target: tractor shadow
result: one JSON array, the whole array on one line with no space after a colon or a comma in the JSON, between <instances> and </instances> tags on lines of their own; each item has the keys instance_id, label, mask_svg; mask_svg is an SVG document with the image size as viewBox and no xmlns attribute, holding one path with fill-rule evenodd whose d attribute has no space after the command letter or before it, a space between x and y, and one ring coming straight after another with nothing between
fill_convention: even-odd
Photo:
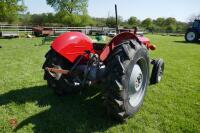
<instances>
[{"instance_id":1,"label":"tractor shadow","mask_svg":"<svg viewBox=\"0 0 200 133\"><path fill-rule=\"evenodd\" d=\"M198 41L193 43L189 43L185 41L174 41L175 43L188 44L190 45L193 44L199 45L200 44L200 40Z\"/></svg>"},{"instance_id":2,"label":"tractor shadow","mask_svg":"<svg viewBox=\"0 0 200 133\"><path fill-rule=\"evenodd\" d=\"M37 114L35 114L24 120L18 124L14 131L17 131L22 128L30 124L34 124L33 131L36 132L72 132L70 133L77 132L93 132L97 131L101 132L118 123L114 123L111 119L107 117L101 94L99 88L90 87L84 90L82 94L74 94L68 95L61 97L57 96L46 86L38 86L36 87L24 88L22 89L11 91L7 93L0 95L0 105L6 105L12 102L20 105L25 103L32 102L37 103L37 106L41 107L49 107L49 109L42 111Z\"/></svg>"}]
</instances>

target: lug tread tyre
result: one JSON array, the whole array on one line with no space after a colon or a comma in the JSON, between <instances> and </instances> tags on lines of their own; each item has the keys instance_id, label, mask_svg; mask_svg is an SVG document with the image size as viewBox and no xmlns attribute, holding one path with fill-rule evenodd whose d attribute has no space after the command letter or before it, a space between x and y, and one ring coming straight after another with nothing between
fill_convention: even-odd
<instances>
[{"instance_id":1,"label":"lug tread tyre","mask_svg":"<svg viewBox=\"0 0 200 133\"><path fill-rule=\"evenodd\" d=\"M71 68L73 64L71 63L66 59L57 53L52 49L50 51L49 50L45 56L46 60L42 67L44 70L44 80L47 80L47 83L50 88L52 88L57 95L63 95L67 93L72 93L77 92L81 89L79 87L75 87L73 86L71 77L65 75L61 75L58 79L51 76L47 70L44 69L47 67L52 67L57 66L63 69L69 70Z\"/></svg>"},{"instance_id":2,"label":"lug tread tyre","mask_svg":"<svg viewBox=\"0 0 200 133\"><path fill-rule=\"evenodd\" d=\"M159 60L155 60L153 67L151 76L150 80L150 84L156 84L160 82L163 76L164 72L164 60L162 59L157 59ZM162 71L161 79L159 81L159 75L161 69Z\"/></svg>"},{"instance_id":3,"label":"lug tread tyre","mask_svg":"<svg viewBox=\"0 0 200 133\"><path fill-rule=\"evenodd\" d=\"M105 91L105 104L107 108L108 114L114 118L120 121L124 121L138 111L141 106L143 102L143 99L141 102L138 106L134 108L129 106L129 97L128 95L129 91L127 86L127 82L129 79L129 70L135 56L139 56L135 54L138 52L145 55L148 66L149 66L148 49L147 51L146 47L140 44L135 40L131 40L125 42L115 48L110 56L107 61L107 88ZM147 67L147 71L149 72L149 67ZM148 75L148 79L149 81L149 77ZM146 90L145 88L145 92L146 94Z\"/></svg>"}]
</instances>

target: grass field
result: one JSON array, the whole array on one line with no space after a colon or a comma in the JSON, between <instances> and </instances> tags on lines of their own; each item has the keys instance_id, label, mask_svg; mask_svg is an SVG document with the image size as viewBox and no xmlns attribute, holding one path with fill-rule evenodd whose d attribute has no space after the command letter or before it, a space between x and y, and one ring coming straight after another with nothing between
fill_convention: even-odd
<instances>
[{"instance_id":1,"label":"grass field","mask_svg":"<svg viewBox=\"0 0 200 133\"><path fill-rule=\"evenodd\" d=\"M35 46L41 43L41 38L37 39L14 39L8 40L4 39L0 39L0 45L4 47L0 51L0 132L6 133L15 131L25 133L34 132L49 133L47 132L56 133L67 132L71 133L76 132L86 133L95 132L101 132L120 133L124 132L129 133L134 132L161 133L165 132L172 133L178 132L191 133L200 133L200 45L194 44L188 44L184 42L183 37L174 37L154 35L147 36L157 45L157 49L155 52L151 52L151 57L161 57L165 60L166 66L164 79L160 84L151 86L148 89L144 104L139 112L125 123L122 124L114 122L105 115L105 109L102 103L101 94L101 87L91 88L86 89L82 94L72 95L68 95L64 97L57 97L46 85L46 83L43 79L43 71L41 68L44 61L44 54L49 50L49 45Z\"/></svg>"}]
</instances>

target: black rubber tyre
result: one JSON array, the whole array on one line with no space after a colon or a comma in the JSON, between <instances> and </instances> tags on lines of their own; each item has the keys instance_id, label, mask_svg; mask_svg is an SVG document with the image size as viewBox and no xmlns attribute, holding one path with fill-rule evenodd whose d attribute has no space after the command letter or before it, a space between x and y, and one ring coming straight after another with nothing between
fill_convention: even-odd
<instances>
[{"instance_id":1,"label":"black rubber tyre","mask_svg":"<svg viewBox=\"0 0 200 133\"><path fill-rule=\"evenodd\" d=\"M157 59L159 60L155 60L153 63L153 67L150 80L150 84L155 84L159 83L162 79L164 74L164 60L162 59Z\"/></svg>"},{"instance_id":2,"label":"black rubber tyre","mask_svg":"<svg viewBox=\"0 0 200 133\"><path fill-rule=\"evenodd\" d=\"M185 40L188 42L194 42L198 41L199 37L198 33L194 30L193 29L189 29L186 33L185 36Z\"/></svg>"},{"instance_id":3,"label":"black rubber tyre","mask_svg":"<svg viewBox=\"0 0 200 133\"><path fill-rule=\"evenodd\" d=\"M38 32L34 32L34 36L36 37L40 37L40 34Z\"/></svg>"},{"instance_id":4,"label":"black rubber tyre","mask_svg":"<svg viewBox=\"0 0 200 133\"><path fill-rule=\"evenodd\" d=\"M49 87L53 89L56 94L61 95L68 93L72 93L77 92L80 90L80 87L74 86L73 83L74 83L72 77L64 75L61 74L56 76L55 78L51 76L47 70L44 69L47 67L51 67L60 68L68 70L72 67L73 64L71 63L66 59L57 53L53 50L51 50L45 55L46 59L46 60L43 66L44 72L44 80L47 80L47 83Z\"/></svg>"},{"instance_id":5,"label":"black rubber tyre","mask_svg":"<svg viewBox=\"0 0 200 133\"><path fill-rule=\"evenodd\" d=\"M144 99L146 93L149 80L149 56L147 48L142 44L135 40L131 40L123 43L116 48L108 59L107 62L107 88L105 91L105 103L109 115L118 120L123 121L127 119L129 117L135 114L140 108L143 103ZM130 92L133 90L131 90L132 78L133 70L136 65L136 64L140 64L136 66L142 66L141 69L144 75L143 80L141 83L143 87L141 87L142 93L140 100L138 100L138 104L136 105L132 105L131 102L131 96Z\"/></svg>"}]
</instances>

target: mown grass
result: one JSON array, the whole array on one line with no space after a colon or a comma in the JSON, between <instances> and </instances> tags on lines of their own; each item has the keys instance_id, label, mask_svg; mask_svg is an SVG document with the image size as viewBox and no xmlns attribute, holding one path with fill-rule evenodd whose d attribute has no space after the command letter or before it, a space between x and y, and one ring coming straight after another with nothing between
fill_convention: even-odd
<instances>
[{"instance_id":1,"label":"mown grass","mask_svg":"<svg viewBox=\"0 0 200 133\"><path fill-rule=\"evenodd\" d=\"M149 133L176 132L183 132L187 133L192 132L196 133L200 131L200 49L200 45L196 44L189 44L184 42L183 37L174 37L154 35L148 35L152 42L157 45L157 50L151 53L150 51L151 57L161 57L165 60L166 66L164 79L160 84L150 86L147 93L144 104L139 112L125 123L118 123L113 121L107 117L101 96L101 86L88 88L81 93L83 94L67 95L64 97L59 97L53 94L52 90L47 87L46 83L43 79L43 72L41 68L44 61L44 54L49 50L49 45L35 46L41 43L41 38L33 39L13 39L9 40L5 39L0 39L0 45L4 47L0 49L0 132L13 132L13 131L25 133L34 132L40 132L44 133L51 132L71 132L81 132L85 133L94 132L111 132L115 133L128 132L145 132ZM14 119L15 123L9 122Z\"/></svg>"}]
</instances>

